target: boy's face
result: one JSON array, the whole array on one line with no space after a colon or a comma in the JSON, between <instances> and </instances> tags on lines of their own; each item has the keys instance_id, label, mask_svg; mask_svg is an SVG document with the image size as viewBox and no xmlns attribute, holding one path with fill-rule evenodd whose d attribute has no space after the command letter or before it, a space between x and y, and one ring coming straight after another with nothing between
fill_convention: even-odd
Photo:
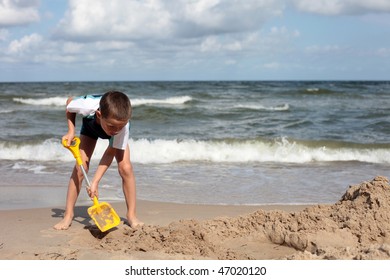
<instances>
[{"instance_id":1,"label":"boy's face","mask_svg":"<svg viewBox=\"0 0 390 280\"><path fill-rule=\"evenodd\" d=\"M98 110L96 113L98 120L99 118L100 124L101 126L107 135L112 136L113 136L119 133L122 128L127 125L128 121L129 120L119 120L112 118L103 118Z\"/></svg>"}]
</instances>

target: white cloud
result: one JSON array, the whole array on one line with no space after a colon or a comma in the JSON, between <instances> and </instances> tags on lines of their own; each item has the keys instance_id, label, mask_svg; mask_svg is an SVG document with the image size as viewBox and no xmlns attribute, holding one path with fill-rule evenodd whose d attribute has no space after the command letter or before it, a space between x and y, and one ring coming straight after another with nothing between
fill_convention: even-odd
<instances>
[{"instance_id":1,"label":"white cloud","mask_svg":"<svg viewBox=\"0 0 390 280\"><path fill-rule=\"evenodd\" d=\"M390 13L390 1L386 0L325 0L292 0L298 10L311 13L326 15L339 15L344 14L351 15L375 13Z\"/></svg>"},{"instance_id":2,"label":"white cloud","mask_svg":"<svg viewBox=\"0 0 390 280\"><path fill-rule=\"evenodd\" d=\"M236 65L237 63L237 61L233 59L228 59L225 61L225 65Z\"/></svg>"},{"instance_id":3,"label":"white cloud","mask_svg":"<svg viewBox=\"0 0 390 280\"><path fill-rule=\"evenodd\" d=\"M69 62L77 61L81 64L90 63L93 59L104 65L112 65L128 67L171 67L193 64L209 63L210 60L228 61L229 65L238 55L255 54L266 40L259 35L265 21L282 13L284 7L280 0L248 0L244 1L234 0L178 0L174 1L154 0L137 1L105 0L70 0L68 8L64 16L59 22L53 34L55 40L49 45L45 46L47 54L60 50ZM41 56L41 60L58 57L54 55ZM272 40L284 34L274 34ZM87 54L94 54L93 58Z\"/></svg>"},{"instance_id":4,"label":"white cloud","mask_svg":"<svg viewBox=\"0 0 390 280\"><path fill-rule=\"evenodd\" d=\"M279 27L277 26L273 26L270 31L270 32L272 36L283 37L288 37L292 38L294 37L298 37L300 36L300 32L298 30L290 31L287 27L283 26Z\"/></svg>"},{"instance_id":5,"label":"white cloud","mask_svg":"<svg viewBox=\"0 0 390 280\"><path fill-rule=\"evenodd\" d=\"M334 0L174 0L61 0L68 5L65 9L54 10L50 5L43 5L40 20L38 10L40 0L0 0L0 60L3 67L30 65L47 67L61 70L68 67L70 73L76 77L88 73L92 77L100 72L112 75L150 75L157 77L175 73L181 74L206 76L216 69L222 73L225 66L231 73L248 72L255 66L268 73L286 73L298 65L305 69L315 61L322 61L320 65L337 61L345 55L356 56L363 47L350 41L349 36L358 40L367 36L366 29L357 35L347 25L341 40L339 32L319 37L315 24L319 14L324 15L365 14L359 17L359 22L375 22L378 34L389 21L390 1ZM386 36L382 37L379 45L367 40L366 55L386 57L390 57ZM292 2L297 10L317 14L317 16L290 19L300 13L288 14L277 19ZM41 20L43 24L10 29L12 25L26 24ZM305 24L313 24L313 28L298 30L302 20L308 20ZM47 32L51 32L52 36L46 36Z\"/></svg>"},{"instance_id":6,"label":"white cloud","mask_svg":"<svg viewBox=\"0 0 390 280\"><path fill-rule=\"evenodd\" d=\"M9 44L7 53L13 55L18 55L30 52L38 49L38 47L42 41L42 37L40 35L36 34L30 34L32 35L25 36L19 40L14 40Z\"/></svg>"},{"instance_id":7,"label":"white cloud","mask_svg":"<svg viewBox=\"0 0 390 280\"><path fill-rule=\"evenodd\" d=\"M25 25L31 23L36 22L40 20L39 11L38 13L39 0L0 0L0 27L8 27L21 25Z\"/></svg>"},{"instance_id":8,"label":"white cloud","mask_svg":"<svg viewBox=\"0 0 390 280\"><path fill-rule=\"evenodd\" d=\"M101 0L85 0L81 1L75 0L70 0L68 9L65 16L60 22L57 31L57 36L78 41L94 41L140 39L147 34L151 37L158 37L162 35L160 31L165 28L168 23L167 19L168 13L160 7L159 1L127 1L113 0L109 1Z\"/></svg>"},{"instance_id":9,"label":"white cloud","mask_svg":"<svg viewBox=\"0 0 390 280\"><path fill-rule=\"evenodd\" d=\"M266 1L262 0L251 0L243 1L233 0L229 1L223 0L196 0L192 1L182 0L174 1L152 0L141 1L131 0L126 1L116 0L107 1L103 0L70 0L68 9L65 16L58 25L56 36L62 38L80 41L117 40L161 39L184 38L193 38L221 34L259 30L266 19L282 13L283 7L279 0Z\"/></svg>"},{"instance_id":10,"label":"white cloud","mask_svg":"<svg viewBox=\"0 0 390 280\"><path fill-rule=\"evenodd\" d=\"M390 48L381 48L377 50L377 54L382 57L390 57Z\"/></svg>"},{"instance_id":11,"label":"white cloud","mask_svg":"<svg viewBox=\"0 0 390 280\"><path fill-rule=\"evenodd\" d=\"M54 62L83 64L98 63L104 65L134 65L134 67L152 65L156 67L170 65L184 65L191 61L195 64L207 63L212 59L231 65L254 56L259 56L288 51L291 41L299 36L299 31L289 29L284 26L274 27L269 30L263 30L263 24L269 19L279 15L283 12L284 6L281 0L248 0L244 1L234 0L179 0L175 1L149 0L142 1L132 0L125 1L117 0L69 0L68 8L54 32L54 36L57 40L52 41L37 34L28 35L12 41L9 45L6 54L15 61L38 61L42 63Z\"/></svg>"},{"instance_id":12,"label":"white cloud","mask_svg":"<svg viewBox=\"0 0 390 280\"><path fill-rule=\"evenodd\" d=\"M177 13L171 15L174 30L173 34L185 37L195 37L253 31L260 29L266 20L282 13L283 6L280 1L276 0L271 1L255 0L248 0L244 1L234 0L229 1L223 0L211 0L186 1L184 0L179 2L181 6Z\"/></svg>"},{"instance_id":13,"label":"white cloud","mask_svg":"<svg viewBox=\"0 0 390 280\"><path fill-rule=\"evenodd\" d=\"M9 35L9 31L5 29L0 29L0 41L6 41Z\"/></svg>"},{"instance_id":14,"label":"white cloud","mask_svg":"<svg viewBox=\"0 0 390 280\"><path fill-rule=\"evenodd\" d=\"M280 68L282 66L277 62L269 62L271 63L267 63L262 66L267 69L271 69L275 70Z\"/></svg>"},{"instance_id":15,"label":"white cloud","mask_svg":"<svg viewBox=\"0 0 390 280\"><path fill-rule=\"evenodd\" d=\"M343 48L337 45L328 45L322 46L316 45L307 46L305 50L309 53L315 54L334 53L343 51L346 48Z\"/></svg>"},{"instance_id":16,"label":"white cloud","mask_svg":"<svg viewBox=\"0 0 390 280\"><path fill-rule=\"evenodd\" d=\"M243 46L242 47L242 42L234 39L235 38L228 38L228 41L224 43L219 40L216 36L209 36L200 44L200 48L201 52L213 52L226 51L230 51L234 52L242 50Z\"/></svg>"}]
</instances>

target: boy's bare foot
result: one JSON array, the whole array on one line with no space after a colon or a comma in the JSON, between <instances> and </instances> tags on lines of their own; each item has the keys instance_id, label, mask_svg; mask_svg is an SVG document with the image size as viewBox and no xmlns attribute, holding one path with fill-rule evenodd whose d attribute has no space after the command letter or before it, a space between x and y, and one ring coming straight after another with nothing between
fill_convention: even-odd
<instances>
[{"instance_id":1,"label":"boy's bare foot","mask_svg":"<svg viewBox=\"0 0 390 280\"><path fill-rule=\"evenodd\" d=\"M55 229L58 230L67 230L71 225L73 218L67 218L65 217L64 219L52 227Z\"/></svg>"},{"instance_id":2,"label":"boy's bare foot","mask_svg":"<svg viewBox=\"0 0 390 280\"><path fill-rule=\"evenodd\" d=\"M128 217L128 224L131 228L135 229L134 228L140 227L144 225L144 223L140 221L136 218L129 219Z\"/></svg>"}]
</instances>

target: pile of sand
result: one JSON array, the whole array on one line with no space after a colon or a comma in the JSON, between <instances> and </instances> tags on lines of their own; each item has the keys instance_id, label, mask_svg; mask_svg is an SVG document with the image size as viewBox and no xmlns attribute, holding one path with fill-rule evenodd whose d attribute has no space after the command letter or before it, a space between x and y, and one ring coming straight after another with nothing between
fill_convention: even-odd
<instances>
[{"instance_id":1,"label":"pile of sand","mask_svg":"<svg viewBox=\"0 0 390 280\"><path fill-rule=\"evenodd\" d=\"M388 179L384 177L377 177L370 182L364 182L358 185L351 186L335 205L319 205L307 208L300 212L268 211L260 210L248 215L233 218L223 217L206 221L190 220L183 220L171 223L167 226L152 226L148 225L135 230L128 227L124 227L108 233L101 233L96 229L90 229L95 238L90 238L89 244L83 239L72 241L73 245L77 245L80 249L92 247L97 250L115 254L116 258L212 259L262 259L266 258L287 259L390 259L390 188ZM43 259L58 258L72 258L72 253L60 256L40 255ZM73 258L79 258L79 252L73 252ZM270 248L274 251L275 255L269 254Z\"/></svg>"}]
</instances>

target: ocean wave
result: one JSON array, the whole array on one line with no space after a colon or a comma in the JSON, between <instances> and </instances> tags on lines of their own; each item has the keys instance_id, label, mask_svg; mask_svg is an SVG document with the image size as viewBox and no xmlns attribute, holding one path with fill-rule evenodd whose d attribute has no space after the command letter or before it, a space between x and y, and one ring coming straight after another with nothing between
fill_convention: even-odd
<instances>
[{"instance_id":1,"label":"ocean wave","mask_svg":"<svg viewBox=\"0 0 390 280\"><path fill-rule=\"evenodd\" d=\"M28 105L41 106L48 106L65 107L66 103L68 97L50 97L46 98L39 98L35 99L31 98L13 98L14 103L15 102L24 104Z\"/></svg>"},{"instance_id":2,"label":"ocean wave","mask_svg":"<svg viewBox=\"0 0 390 280\"><path fill-rule=\"evenodd\" d=\"M139 98L131 99L131 102L132 106L151 105L181 105L186 103L192 100L192 97L188 96L179 96L175 97L170 97L163 99L155 99Z\"/></svg>"},{"instance_id":3,"label":"ocean wave","mask_svg":"<svg viewBox=\"0 0 390 280\"><path fill-rule=\"evenodd\" d=\"M4 109L0 109L0 114L6 114L11 113L15 110Z\"/></svg>"},{"instance_id":4,"label":"ocean wave","mask_svg":"<svg viewBox=\"0 0 390 280\"><path fill-rule=\"evenodd\" d=\"M157 99L137 98L131 99L132 106L151 105L178 105L185 104L193 99L189 96L179 96L175 97L168 97L164 99ZM13 98L14 102L28 105L41 106L58 106L64 107L68 98L69 97L48 97L46 98Z\"/></svg>"},{"instance_id":5,"label":"ocean wave","mask_svg":"<svg viewBox=\"0 0 390 280\"><path fill-rule=\"evenodd\" d=\"M288 111L290 108L289 104L285 103L285 104L274 106L269 106L269 107L261 105L262 104L239 104L235 106L234 107L234 108L245 109L257 110L270 111Z\"/></svg>"},{"instance_id":6,"label":"ocean wave","mask_svg":"<svg viewBox=\"0 0 390 280\"><path fill-rule=\"evenodd\" d=\"M284 138L271 141L259 139L249 140L228 139L203 141L199 140L173 140L159 139L151 140L147 139L129 140L133 162L145 164L162 164L178 162L202 162L225 163L266 162L294 163L301 164L313 162L328 162L351 161L386 164L390 164L390 144L373 145L340 143L332 142L327 143L315 141L308 142L292 141ZM68 162L74 160L67 150L63 148L59 140L55 139L49 139L39 143L19 143L19 144L0 142L0 160L47 161L61 161ZM107 146L107 141L99 140L92 158L99 159Z\"/></svg>"},{"instance_id":7,"label":"ocean wave","mask_svg":"<svg viewBox=\"0 0 390 280\"><path fill-rule=\"evenodd\" d=\"M333 94L337 93L337 92L331 89L323 88L313 87L309 87L311 88L306 88L303 92L303 93L308 94Z\"/></svg>"},{"instance_id":8,"label":"ocean wave","mask_svg":"<svg viewBox=\"0 0 390 280\"><path fill-rule=\"evenodd\" d=\"M335 93L335 92L329 89L322 88L318 88L312 87L314 88L307 88L304 90L308 93L317 93L324 94L331 93Z\"/></svg>"},{"instance_id":9,"label":"ocean wave","mask_svg":"<svg viewBox=\"0 0 390 280\"><path fill-rule=\"evenodd\" d=\"M313 162L357 161L375 163L390 163L390 146L383 148L376 148L356 147L331 147L315 145L314 143L306 143L292 142L284 138L273 142L259 140L207 141L185 140L181 141L175 140L144 140L131 141L132 151L135 161L143 163L168 163L180 161L200 161L233 163L256 162L306 163Z\"/></svg>"},{"instance_id":10,"label":"ocean wave","mask_svg":"<svg viewBox=\"0 0 390 280\"><path fill-rule=\"evenodd\" d=\"M12 167L12 169L17 170L23 170L27 171L32 172L35 174L48 174L51 173L46 171L46 167L43 165L39 165L31 164L24 162L16 162Z\"/></svg>"}]
</instances>

